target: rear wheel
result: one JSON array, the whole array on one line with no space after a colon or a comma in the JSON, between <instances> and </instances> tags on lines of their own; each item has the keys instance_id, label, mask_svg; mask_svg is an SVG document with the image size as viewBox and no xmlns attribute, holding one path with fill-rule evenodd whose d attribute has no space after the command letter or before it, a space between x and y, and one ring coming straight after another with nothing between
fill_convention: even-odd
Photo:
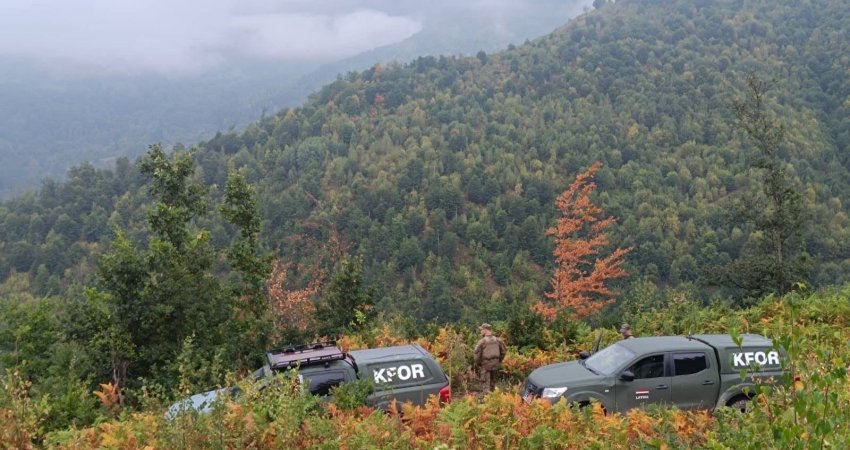
<instances>
[{"instance_id":1,"label":"rear wheel","mask_svg":"<svg viewBox=\"0 0 850 450\"><path fill-rule=\"evenodd\" d=\"M744 413L748 411L750 407L750 403L751 399L746 396L740 396L731 400L727 405L729 407L737 411Z\"/></svg>"}]
</instances>

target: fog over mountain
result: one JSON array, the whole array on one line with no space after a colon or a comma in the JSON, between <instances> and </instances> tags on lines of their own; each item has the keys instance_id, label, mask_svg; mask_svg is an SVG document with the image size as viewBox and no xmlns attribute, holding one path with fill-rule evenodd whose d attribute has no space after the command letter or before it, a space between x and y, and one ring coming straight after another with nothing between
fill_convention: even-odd
<instances>
[{"instance_id":1,"label":"fog over mountain","mask_svg":"<svg viewBox=\"0 0 850 450\"><path fill-rule=\"evenodd\" d=\"M348 70L365 68L379 61L407 61L419 55L491 51L543 35L587 8L589 0L491 0L422 2L374 0L207 0L124 2L101 0L8 0L0 3L0 198L37 186L41 178L62 176L67 168L86 160L104 166L120 156L136 157L152 142L189 144L255 120L262 114L302 102L310 91Z\"/></svg>"}]
</instances>

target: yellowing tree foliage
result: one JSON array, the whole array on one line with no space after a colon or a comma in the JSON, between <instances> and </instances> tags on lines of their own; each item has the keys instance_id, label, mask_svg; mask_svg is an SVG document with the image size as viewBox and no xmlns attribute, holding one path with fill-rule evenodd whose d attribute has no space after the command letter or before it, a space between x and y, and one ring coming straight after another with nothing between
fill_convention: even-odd
<instances>
[{"instance_id":1,"label":"yellowing tree foliage","mask_svg":"<svg viewBox=\"0 0 850 450\"><path fill-rule=\"evenodd\" d=\"M312 327L315 321L315 308L311 299L320 288L320 277L315 277L308 287L298 290L287 289L287 273L291 263L278 261L275 265L267 285L268 291L268 301L274 320L276 335L275 339L279 340L281 336L292 330L303 333Z\"/></svg>"},{"instance_id":2,"label":"yellowing tree foliage","mask_svg":"<svg viewBox=\"0 0 850 450\"><path fill-rule=\"evenodd\" d=\"M602 165L598 161L577 176L575 180L556 200L556 205L562 216L557 221L556 226L548 229L547 234L555 237L556 246L553 252L557 266L551 281L552 291L545 294L546 299L534 305L534 311L550 320L563 311L575 320L598 311L611 302L612 293L605 283L609 280L619 278L627 274L622 265L626 255L631 249L618 248L606 257L599 257L600 251L609 243L605 230L615 222L613 217L601 218L602 210L590 200L590 193L597 187L592 177Z\"/></svg>"}]
</instances>

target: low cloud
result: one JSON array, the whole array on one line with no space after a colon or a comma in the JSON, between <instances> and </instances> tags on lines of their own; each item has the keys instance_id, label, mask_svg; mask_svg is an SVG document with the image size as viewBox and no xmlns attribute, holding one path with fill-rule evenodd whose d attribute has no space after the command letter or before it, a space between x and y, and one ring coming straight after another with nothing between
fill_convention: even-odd
<instances>
[{"instance_id":1,"label":"low cloud","mask_svg":"<svg viewBox=\"0 0 850 450\"><path fill-rule=\"evenodd\" d=\"M135 1L111 0L4 0L0 5L0 56L34 59L55 67L112 72L153 72L171 75L199 73L237 60L284 61L324 61L349 56L380 46L398 42L418 32L422 25L418 20L377 10L362 3L349 3L347 11L311 10L309 2L300 1L238 0L155 0Z\"/></svg>"},{"instance_id":2,"label":"low cloud","mask_svg":"<svg viewBox=\"0 0 850 450\"><path fill-rule=\"evenodd\" d=\"M234 20L232 30L245 38L239 48L250 56L268 59L326 59L352 55L372 48L397 42L417 32L421 27L418 22L402 17L393 17L379 11L362 10L335 16L307 14L277 14L255 15L239 17Z\"/></svg>"}]
</instances>

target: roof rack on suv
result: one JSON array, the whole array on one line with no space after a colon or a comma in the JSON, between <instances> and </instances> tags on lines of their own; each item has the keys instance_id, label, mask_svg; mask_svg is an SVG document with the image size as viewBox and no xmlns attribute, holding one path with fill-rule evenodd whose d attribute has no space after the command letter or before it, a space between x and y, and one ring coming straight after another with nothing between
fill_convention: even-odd
<instances>
[{"instance_id":1,"label":"roof rack on suv","mask_svg":"<svg viewBox=\"0 0 850 450\"><path fill-rule=\"evenodd\" d=\"M273 350L267 353L268 362L270 367L278 370L292 368L298 366L302 367L337 360L341 360L346 358L345 352L338 348L335 341L319 342L313 344L288 347Z\"/></svg>"}]
</instances>

